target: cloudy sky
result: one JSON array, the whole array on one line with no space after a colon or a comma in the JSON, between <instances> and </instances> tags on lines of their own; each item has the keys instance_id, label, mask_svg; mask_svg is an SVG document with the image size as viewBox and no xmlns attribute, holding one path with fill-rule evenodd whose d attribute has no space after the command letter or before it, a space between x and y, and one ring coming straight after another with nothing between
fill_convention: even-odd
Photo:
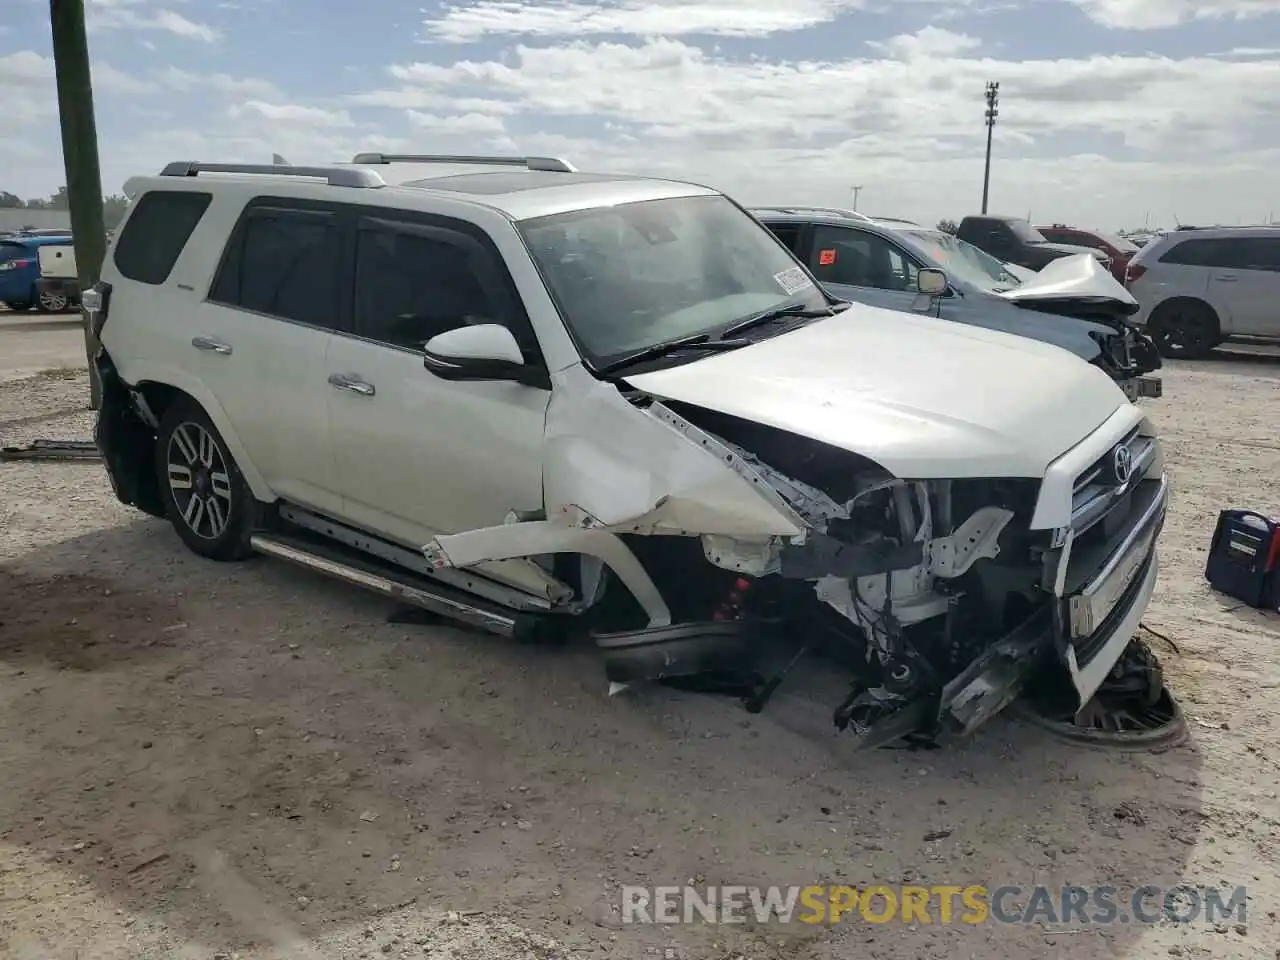
<instances>
[{"instance_id":1,"label":"cloudy sky","mask_svg":"<svg viewBox=\"0 0 1280 960\"><path fill-rule=\"evenodd\" d=\"M1002 95L992 174L993 210L1110 227L1187 222L1249 222L1280 214L1280 0L454 0L444 4L415 0L87 0L105 190L113 193L132 173L151 172L173 158L269 162L274 151L294 162L348 159L356 149L510 152L562 155L582 168L661 174L710 183L748 202L849 203L856 183L864 212L929 220L977 211L981 196L984 83L998 79ZM27 196L46 195L63 182L46 0L0 0L1 188Z\"/></svg>"}]
</instances>

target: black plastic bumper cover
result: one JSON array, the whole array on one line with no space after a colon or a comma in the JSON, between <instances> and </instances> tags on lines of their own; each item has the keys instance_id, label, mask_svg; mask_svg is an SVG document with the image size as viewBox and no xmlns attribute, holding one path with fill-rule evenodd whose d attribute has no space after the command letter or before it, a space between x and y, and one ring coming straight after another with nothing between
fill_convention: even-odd
<instances>
[{"instance_id":1,"label":"black plastic bumper cover","mask_svg":"<svg viewBox=\"0 0 1280 960\"><path fill-rule=\"evenodd\" d=\"M617 683L665 679L703 674L746 672L752 669L758 647L750 626L742 621L709 621L610 633L592 633L593 639L603 653L607 680Z\"/></svg>"},{"instance_id":2,"label":"black plastic bumper cover","mask_svg":"<svg viewBox=\"0 0 1280 960\"><path fill-rule=\"evenodd\" d=\"M101 454L115 494L121 502L157 517L165 516L156 476L153 453L156 440L154 432L148 428L135 411L129 391L119 376L106 350L99 350L94 360L102 388L101 404L93 438Z\"/></svg>"}]
</instances>

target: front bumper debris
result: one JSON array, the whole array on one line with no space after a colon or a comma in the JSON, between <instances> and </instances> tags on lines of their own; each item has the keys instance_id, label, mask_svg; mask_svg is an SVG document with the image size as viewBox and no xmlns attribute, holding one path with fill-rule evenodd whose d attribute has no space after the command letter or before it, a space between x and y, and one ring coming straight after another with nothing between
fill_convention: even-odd
<instances>
[{"instance_id":1,"label":"front bumper debris","mask_svg":"<svg viewBox=\"0 0 1280 960\"><path fill-rule=\"evenodd\" d=\"M1156 399L1163 397L1163 385L1160 377L1139 376L1122 382L1120 386L1131 403L1143 398Z\"/></svg>"}]
</instances>

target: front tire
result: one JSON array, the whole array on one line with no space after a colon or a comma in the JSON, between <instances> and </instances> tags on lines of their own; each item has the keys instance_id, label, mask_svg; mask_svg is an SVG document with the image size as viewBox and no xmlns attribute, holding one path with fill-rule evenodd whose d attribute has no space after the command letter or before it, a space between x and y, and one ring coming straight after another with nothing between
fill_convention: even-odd
<instances>
[{"instance_id":1,"label":"front tire","mask_svg":"<svg viewBox=\"0 0 1280 960\"><path fill-rule=\"evenodd\" d=\"M219 561L238 561L253 554L249 542L258 512L256 503L225 442L203 408L190 399L180 398L172 403L162 416L155 452L159 487L167 516L178 535L190 550L203 557Z\"/></svg>"},{"instance_id":2,"label":"front tire","mask_svg":"<svg viewBox=\"0 0 1280 960\"><path fill-rule=\"evenodd\" d=\"M1176 299L1160 305L1151 317L1150 323L1152 339L1161 355L1173 359L1204 359L1222 340L1219 320L1213 309L1202 301L1189 299Z\"/></svg>"}]
</instances>

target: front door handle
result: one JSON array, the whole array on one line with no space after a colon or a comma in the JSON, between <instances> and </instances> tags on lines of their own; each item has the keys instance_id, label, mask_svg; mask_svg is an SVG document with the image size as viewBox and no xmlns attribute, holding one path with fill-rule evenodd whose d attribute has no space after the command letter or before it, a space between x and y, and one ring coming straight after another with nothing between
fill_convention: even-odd
<instances>
[{"instance_id":1,"label":"front door handle","mask_svg":"<svg viewBox=\"0 0 1280 960\"><path fill-rule=\"evenodd\" d=\"M1234 275L1220 275L1214 278L1219 282L1236 282L1238 278Z\"/></svg>"},{"instance_id":2,"label":"front door handle","mask_svg":"<svg viewBox=\"0 0 1280 960\"><path fill-rule=\"evenodd\" d=\"M328 377L328 383L336 388L348 391L363 396L374 396L376 392L374 385L361 380L355 376L335 373Z\"/></svg>"},{"instance_id":3,"label":"front door handle","mask_svg":"<svg viewBox=\"0 0 1280 960\"><path fill-rule=\"evenodd\" d=\"M230 355L233 348L229 345L212 338L203 336L196 336L191 341L192 346L199 350L212 352L222 355Z\"/></svg>"}]
</instances>

